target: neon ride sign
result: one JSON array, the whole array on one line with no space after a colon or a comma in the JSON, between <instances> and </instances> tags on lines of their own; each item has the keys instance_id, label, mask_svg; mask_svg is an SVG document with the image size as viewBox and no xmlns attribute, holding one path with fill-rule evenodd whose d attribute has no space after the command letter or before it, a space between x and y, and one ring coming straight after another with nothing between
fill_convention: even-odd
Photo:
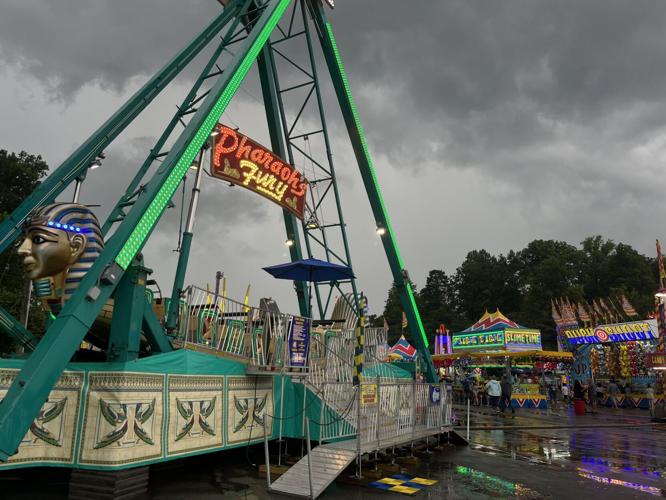
<instances>
[{"instance_id":1,"label":"neon ride sign","mask_svg":"<svg viewBox=\"0 0 666 500\"><path fill-rule=\"evenodd\" d=\"M219 123L216 128L218 134L213 137L211 168L211 174L215 177L246 188L276 203L303 220L305 208L305 202L308 185L307 179L297 170L270 150L235 130Z\"/></svg>"}]
</instances>

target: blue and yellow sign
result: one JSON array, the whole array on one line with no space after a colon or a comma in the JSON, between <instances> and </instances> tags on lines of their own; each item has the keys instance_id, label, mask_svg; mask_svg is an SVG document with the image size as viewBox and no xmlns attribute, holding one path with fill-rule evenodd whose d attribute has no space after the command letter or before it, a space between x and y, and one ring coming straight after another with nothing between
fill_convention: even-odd
<instances>
[{"instance_id":1,"label":"blue and yellow sign","mask_svg":"<svg viewBox=\"0 0 666 500\"><path fill-rule=\"evenodd\" d=\"M648 320L606 325L602 325L594 328L581 328L568 330L564 330L563 334L568 342L572 345L622 342L635 341L648 341L658 339L658 332L656 320Z\"/></svg>"}]
</instances>

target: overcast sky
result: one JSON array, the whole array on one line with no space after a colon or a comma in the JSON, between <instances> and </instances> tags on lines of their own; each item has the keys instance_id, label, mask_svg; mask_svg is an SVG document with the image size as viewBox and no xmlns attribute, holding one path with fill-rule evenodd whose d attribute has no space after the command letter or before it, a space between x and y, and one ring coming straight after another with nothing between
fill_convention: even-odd
<instances>
[{"instance_id":1,"label":"overcast sky","mask_svg":"<svg viewBox=\"0 0 666 500\"><path fill-rule=\"evenodd\" d=\"M339 0L330 15L402 253L413 280L421 287L429 270L442 269L452 274L470 250L484 248L494 254L520 248L535 238L564 240L576 245L587 235L601 234L653 255L655 237L666 239L664 228L666 173L666 6L657 1L418 0ZM220 8L215 0L0 0L0 148L41 154L54 169L162 65L205 25ZM288 260L280 209L263 198L212 180L206 180L187 283L213 283L216 269L227 273L230 296L241 298L249 281L253 285L253 304L262 296L276 296L283 310L296 311L289 283L272 281L259 268ZM371 312L381 312L391 278L370 210L344 131L339 110L329 105L327 110L355 270L362 289L369 293ZM103 205L97 210L103 220L191 84L194 69L181 77L108 149L104 167L90 174L83 188L82 202ZM175 195L176 208L168 210L145 250L146 261L165 291L170 291L175 265L180 198ZM268 143L259 90L253 74L222 119L264 143ZM332 105L330 86L323 85L327 104Z\"/></svg>"}]
</instances>

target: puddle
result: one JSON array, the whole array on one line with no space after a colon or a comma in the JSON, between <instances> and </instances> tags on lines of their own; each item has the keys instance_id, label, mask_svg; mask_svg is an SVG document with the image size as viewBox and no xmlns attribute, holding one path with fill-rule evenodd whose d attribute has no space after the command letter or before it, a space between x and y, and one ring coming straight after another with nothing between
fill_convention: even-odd
<instances>
[{"instance_id":1,"label":"puddle","mask_svg":"<svg viewBox=\"0 0 666 500\"><path fill-rule=\"evenodd\" d=\"M666 496L665 491L657 487L647 485L639 483L626 481L621 479L607 477L598 475L587 469L583 468L577 468L578 476L590 480L600 483L622 487L660 497Z\"/></svg>"},{"instance_id":2,"label":"puddle","mask_svg":"<svg viewBox=\"0 0 666 500\"><path fill-rule=\"evenodd\" d=\"M528 488L521 484L508 481L496 476L485 473L469 467L461 466L455 466L454 470L455 474L452 478L454 482L467 482L469 489L475 494L473 498L482 498L486 497L495 498L542 499L546 497Z\"/></svg>"}]
</instances>

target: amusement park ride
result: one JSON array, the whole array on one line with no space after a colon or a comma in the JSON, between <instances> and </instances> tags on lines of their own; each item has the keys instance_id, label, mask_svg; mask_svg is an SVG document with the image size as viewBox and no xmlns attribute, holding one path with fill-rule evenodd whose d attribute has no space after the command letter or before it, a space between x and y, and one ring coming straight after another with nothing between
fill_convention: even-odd
<instances>
[{"instance_id":1,"label":"amusement park ride","mask_svg":"<svg viewBox=\"0 0 666 500\"><path fill-rule=\"evenodd\" d=\"M5 310L0 310L0 328L24 347L25 356L0 360L0 468L36 465L57 465L82 469L115 470L255 443L265 439L310 436L310 420L318 423L311 438L321 444L311 454L323 454L323 443L345 437L355 445L335 452L346 453L344 465L380 443L384 417L378 402L390 391L397 399L394 436L403 435L402 443L440 431L447 418L428 349L428 343L382 195L333 32L321 0L227 0L221 13L58 167L0 226L0 251L17 242L35 291L50 316L50 325L39 340ZM382 374L384 360L376 360L374 399L359 387L359 371L364 384L382 333L363 327L361 299L354 278L315 283L311 298L306 281L295 281L300 316L285 315L267 306L255 308L197 288L184 286L205 159L210 155L210 175L247 188L281 205L291 261L319 256L323 261L352 267L316 60L323 55L395 283L429 384L397 386L395 378ZM103 224L85 204L56 201L70 184L79 187L89 167L107 147L198 54L209 56L192 87ZM148 269L140 251L193 164L197 167L171 298L159 301L149 292ZM271 144L267 149L239 131L218 122L254 63L258 69ZM308 496L317 496L339 471L329 479L310 478ZM101 358L91 362L80 354L84 339ZM430 413L419 415L413 403L420 397ZM312 174L306 181L302 166L312 165ZM361 372L364 332L366 361ZM360 437L371 426L372 437Z\"/></svg>"}]
</instances>

